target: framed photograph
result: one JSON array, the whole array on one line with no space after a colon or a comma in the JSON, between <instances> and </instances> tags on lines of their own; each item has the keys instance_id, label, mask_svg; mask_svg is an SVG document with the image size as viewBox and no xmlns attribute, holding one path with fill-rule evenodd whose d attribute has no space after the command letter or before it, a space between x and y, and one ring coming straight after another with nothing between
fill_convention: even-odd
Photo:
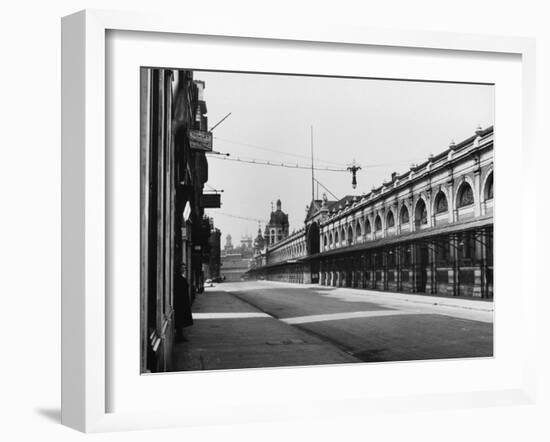
<instances>
[{"instance_id":1,"label":"framed photograph","mask_svg":"<svg viewBox=\"0 0 550 442\"><path fill-rule=\"evenodd\" d=\"M85 432L360 414L532 402L534 394L534 281L524 277L527 245L534 240L526 221L534 215L522 188L520 162L532 154L532 125L534 110L534 41L520 38L358 29L335 26L292 28L247 23L217 23L198 16L188 23L169 17L102 11L83 11L62 19L62 153L62 352L62 423Z\"/></svg>"}]
</instances>

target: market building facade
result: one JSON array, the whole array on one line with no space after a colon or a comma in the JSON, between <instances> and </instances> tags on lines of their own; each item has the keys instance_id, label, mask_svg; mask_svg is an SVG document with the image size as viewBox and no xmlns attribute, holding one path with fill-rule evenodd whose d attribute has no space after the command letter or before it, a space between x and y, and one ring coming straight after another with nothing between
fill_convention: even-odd
<instances>
[{"instance_id":1,"label":"market building facade","mask_svg":"<svg viewBox=\"0 0 550 442\"><path fill-rule=\"evenodd\" d=\"M330 201L326 198L311 201L303 228L273 245L267 244L263 251L256 253L255 267L249 273L248 277L303 283L317 283L321 285L451 296L465 296L479 298L493 298L493 127L485 129L478 128L473 136L457 144L453 143L446 150L401 174L393 173L390 179L368 193L358 196L351 195L336 201Z\"/></svg>"}]
</instances>

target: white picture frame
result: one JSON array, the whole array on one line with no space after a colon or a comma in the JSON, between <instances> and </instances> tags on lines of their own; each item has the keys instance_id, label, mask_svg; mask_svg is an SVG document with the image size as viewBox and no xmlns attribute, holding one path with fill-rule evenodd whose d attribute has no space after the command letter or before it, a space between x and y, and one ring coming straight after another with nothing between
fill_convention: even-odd
<instances>
[{"instance_id":1,"label":"white picture frame","mask_svg":"<svg viewBox=\"0 0 550 442\"><path fill-rule=\"evenodd\" d=\"M111 31L137 31L170 34L269 39L291 42L336 43L343 45L368 45L382 48L425 49L474 52L482 57L484 53L511 54L521 57L522 92L521 148L521 153L526 159L534 155L535 59L535 41L526 38L349 28L341 25L311 24L299 27L282 23L238 22L217 22L195 13L192 21L182 22L178 17L158 16L152 14L86 10L63 18L62 27L62 424L86 432L207 424L210 418L200 406L193 415L181 410L144 410L137 412L108 412L107 397L111 385L106 374L109 363L109 346L107 338L109 312L107 271L109 231L107 227L108 203L106 140L107 99L106 68L106 32ZM290 407L285 411L276 406L248 414L217 416L227 422L244 422L269 418L282 419L287 417L324 416L339 414L360 414L383 410L389 412L410 409L450 408L511 403L532 403L535 395L535 339L526 340L522 356L525 369L521 385L513 385L498 389L474 390L469 392L417 395L409 397L346 397L311 400L312 408L308 410ZM521 277L523 315L518 320L527 338L535 334L536 288L533 281ZM520 227L523 258L533 242L534 233ZM526 191L520 194L525 197L522 219L533 215ZM243 398L238 410L254 410L256 404Z\"/></svg>"}]
</instances>

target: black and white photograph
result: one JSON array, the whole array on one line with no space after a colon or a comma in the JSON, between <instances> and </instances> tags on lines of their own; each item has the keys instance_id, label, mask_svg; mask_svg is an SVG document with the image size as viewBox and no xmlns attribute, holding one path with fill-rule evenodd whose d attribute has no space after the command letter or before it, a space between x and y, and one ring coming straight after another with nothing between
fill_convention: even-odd
<instances>
[{"instance_id":1,"label":"black and white photograph","mask_svg":"<svg viewBox=\"0 0 550 442\"><path fill-rule=\"evenodd\" d=\"M494 84L240 72L209 71L191 68L140 67L140 98L140 253L141 373L317 366L331 364L375 363L493 357L494 292L493 288L494 136Z\"/></svg>"}]
</instances>

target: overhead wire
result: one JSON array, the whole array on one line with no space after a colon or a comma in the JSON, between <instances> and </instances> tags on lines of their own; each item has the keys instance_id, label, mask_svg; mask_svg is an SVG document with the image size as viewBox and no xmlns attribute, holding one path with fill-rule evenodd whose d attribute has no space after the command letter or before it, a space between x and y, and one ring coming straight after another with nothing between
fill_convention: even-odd
<instances>
[{"instance_id":1,"label":"overhead wire","mask_svg":"<svg viewBox=\"0 0 550 442\"><path fill-rule=\"evenodd\" d=\"M245 217L231 214L217 211L215 213L216 217L218 215L220 215L232 218L239 219L247 221L251 221L260 223L264 222L264 220L257 218Z\"/></svg>"},{"instance_id":2,"label":"overhead wire","mask_svg":"<svg viewBox=\"0 0 550 442\"><path fill-rule=\"evenodd\" d=\"M214 158L226 161L238 162L242 163L260 165L275 167L281 167L293 169L298 169L311 170L311 164L292 163L270 160L260 159L249 157L238 157L222 155L210 154L208 158ZM317 171L342 172L349 172L347 167L338 168L332 167L321 167L317 166L313 169ZM398 163L406 163L410 161L404 160L390 163L369 164L361 167L366 168L386 167L394 165Z\"/></svg>"},{"instance_id":3,"label":"overhead wire","mask_svg":"<svg viewBox=\"0 0 550 442\"><path fill-rule=\"evenodd\" d=\"M212 155L208 158L213 158L220 159L226 161L238 162L243 163L276 167L281 167L293 169L304 169L311 170L311 165L306 165L297 163L293 164L276 161L257 159L252 158L248 159L240 157L232 157ZM339 172L347 172L347 168L319 167L315 167L314 170L322 171Z\"/></svg>"},{"instance_id":4,"label":"overhead wire","mask_svg":"<svg viewBox=\"0 0 550 442\"><path fill-rule=\"evenodd\" d=\"M216 136L214 136L214 140L215 139L226 142L231 144L240 145L248 147L265 151L272 152L283 155L290 156L297 158L305 159L309 159L311 158L305 155L287 152L282 151L277 149L269 148L261 146L254 144L241 142L230 140ZM344 164L332 161L316 158L316 161L337 166L344 166Z\"/></svg>"}]
</instances>

